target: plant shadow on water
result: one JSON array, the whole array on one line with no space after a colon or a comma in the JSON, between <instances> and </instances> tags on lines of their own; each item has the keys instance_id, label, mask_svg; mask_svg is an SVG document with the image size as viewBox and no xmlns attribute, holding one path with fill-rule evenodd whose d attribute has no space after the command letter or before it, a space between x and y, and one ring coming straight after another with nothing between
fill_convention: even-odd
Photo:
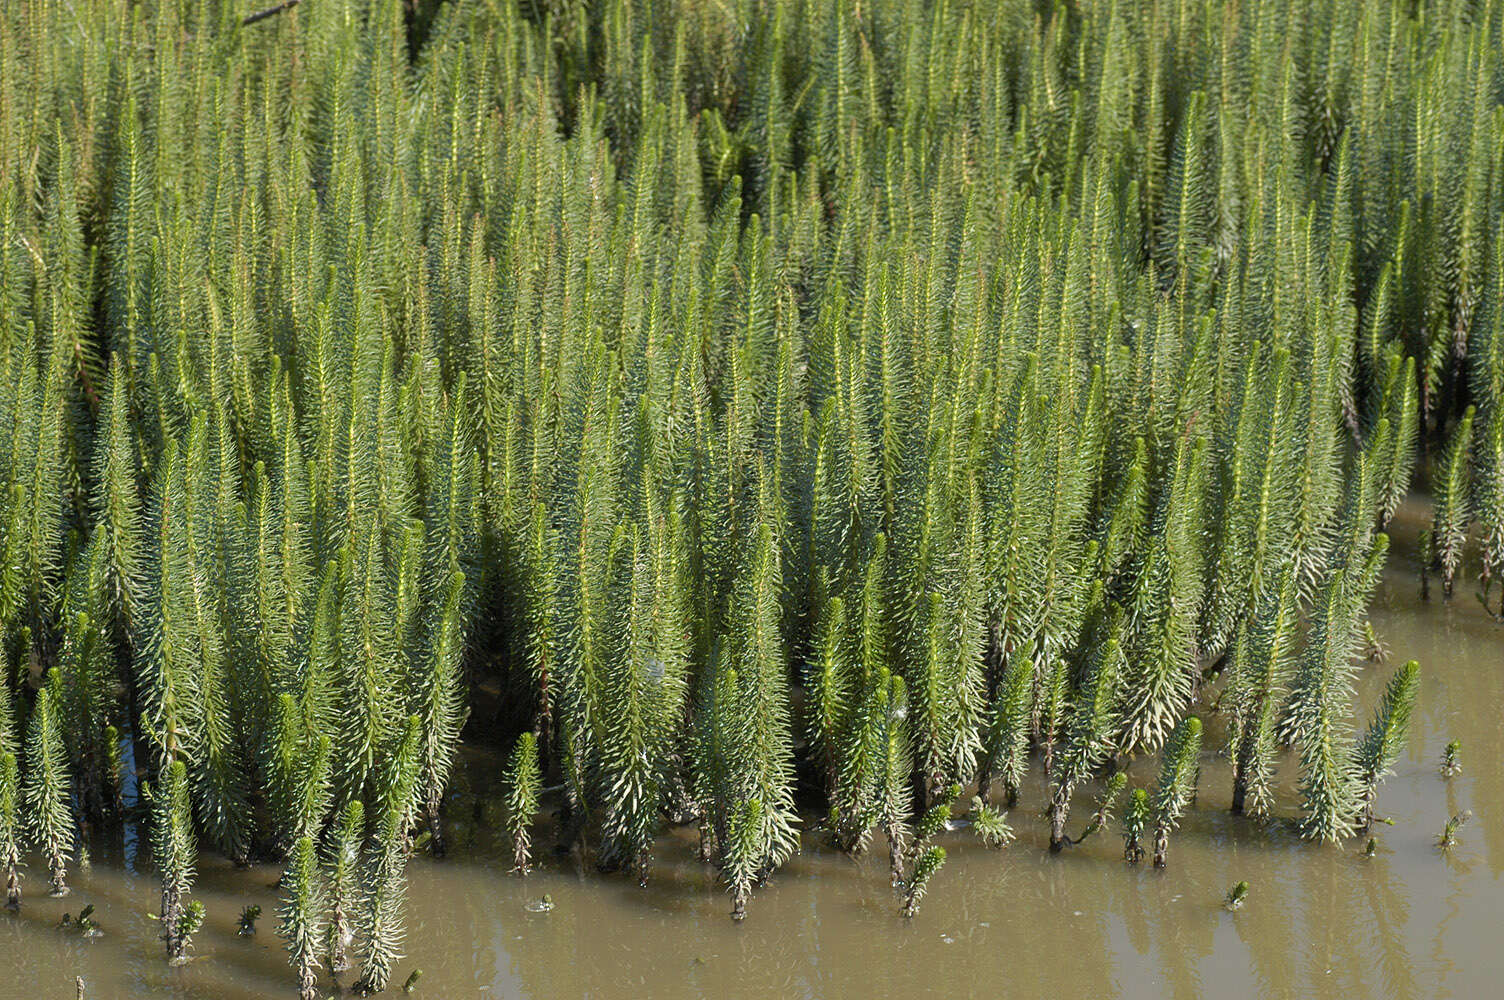
<instances>
[{"instance_id":1,"label":"plant shadow on water","mask_svg":"<svg viewBox=\"0 0 1504 1000\"><path fill-rule=\"evenodd\" d=\"M451 849L446 861L416 860L411 869L409 949L398 979L423 968L417 994L433 997L817 997L990 994L1049 981L1058 994L1140 997L1257 996L1488 996L1504 970L1496 929L1504 918L1504 775L1482 763L1504 755L1504 718L1475 706L1504 703L1497 627L1474 601L1421 603L1406 552L1398 551L1374 599L1373 622L1395 662L1417 657L1426 667L1410 746L1378 798L1372 857L1362 836L1336 848L1304 842L1286 820L1258 822L1229 813L1231 783L1219 717L1209 714L1198 795L1172 842L1169 870L1124 866L1116 825L1052 857L1042 777L1025 787L1009 818L1018 838L1003 851L988 850L965 828L938 835L949 856L918 916L905 922L887 878L886 847L880 837L856 860L826 846L807 815L802 852L759 889L745 922L730 921L731 901L712 869L698 862L693 828L672 829L660 838L648 887L625 874L599 874L592 859L541 850L530 878L509 876L509 850L491 801L499 794L500 757L470 749L450 803ZM84 976L91 997L252 998L286 992L286 956L268 920L249 938L237 935L237 915L249 904L276 913L278 870L267 865L244 870L206 855L197 889L209 919L195 940L196 960L177 970L161 962L153 876L106 854L76 876L67 900L30 896L22 915L0 914L0 949L9 959L0 999L68 995L74 975ZM103 937L89 941L57 927L62 915L92 903ZM1359 673L1359 702L1369 713L1391 670L1378 664ZM1450 780L1439 773L1443 748L1460 738L1469 766ZM1473 810L1450 851L1438 850L1436 834L1448 816ZM1299 802L1290 761L1281 771L1279 814L1294 816ZM1232 913L1223 904L1229 886L1248 881L1248 901ZM1129 765L1134 784L1152 782L1153 758ZM527 905L546 894L554 909L531 913ZM537 843L551 846L553 831L540 826ZM30 858L29 884L44 876Z\"/></svg>"}]
</instances>

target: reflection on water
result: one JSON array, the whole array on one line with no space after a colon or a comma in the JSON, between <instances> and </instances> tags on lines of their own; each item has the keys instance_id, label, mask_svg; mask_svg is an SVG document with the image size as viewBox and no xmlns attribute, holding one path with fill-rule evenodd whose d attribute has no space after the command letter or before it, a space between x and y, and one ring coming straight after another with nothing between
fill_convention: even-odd
<instances>
[{"instance_id":1,"label":"reflection on water","mask_svg":"<svg viewBox=\"0 0 1504 1000\"><path fill-rule=\"evenodd\" d=\"M1223 739L1219 721L1210 718L1200 796L1171 845L1168 871L1125 868L1115 832L1053 857L1048 854L1042 787L1028 788L1010 818L1020 838L1004 852L988 852L962 831L942 836L951 857L916 920L904 922L888 884L885 851L854 861L806 837L805 850L754 896L745 924L729 920L730 902L707 869L694 861L691 830L666 836L648 889L623 876L603 876L572 858L550 859L526 882L506 876L495 798L496 760L474 756L451 807L452 859L414 861L409 915L411 957L398 969L398 983L414 965L425 970L418 994L429 997L818 997L1038 995L1043 983L1057 996L1198 997L1471 997L1497 995L1504 968L1498 928L1504 925L1504 782L1498 766L1504 746L1504 634L1461 587L1453 604L1422 603L1402 549L1376 596L1373 623L1391 651L1391 664L1365 669L1360 687L1366 713L1394 664L1417 657L1424 673L1411 747L1380 794L1376 856L1365 859L1360 840L1338 849L1301 843L1286 824L1257 825L1229 814L1230 779L1213 752ZM167 969L156 937L154 877L105 858L73 879L74 895L62 901L40 899L35 878L22 916L0 915L0 998L72 997L73 976L84 975L92 998L243 998L294 995L293 977L275 932L275 869L240 871L206 857L197 894L210 908L194 964ZM89 941L55 928L62 915L92 902L106 938ZM1450 856L1434 846L1445 818L1468 807L1475 813ZM1452 737L1462 740L1464 772L1447 783L1437 773L1443 747ZM264 907L259 937L235 937L236 916L250 902ZM1220 906L1225 891L1241 878L1252 885L1247 905L1234 914ZM1281 808L1294 812L1293 775L1286 773ZM548 892L553 912L529 913L526 904ZM1152 781L1151 760L1133 768L1133 782Z\"/></svg>"}]
</instances>

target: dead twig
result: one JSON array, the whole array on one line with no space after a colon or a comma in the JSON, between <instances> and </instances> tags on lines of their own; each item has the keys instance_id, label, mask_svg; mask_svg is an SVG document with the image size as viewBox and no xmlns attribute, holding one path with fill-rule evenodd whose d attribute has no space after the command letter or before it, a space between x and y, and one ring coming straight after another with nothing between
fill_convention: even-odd
<instances>
[{"instance_id":1,"label":"dead twig","mask_svg":"<svg viewBox=\"0 0 1504 1000\"><path fill-rule=\"evenodd\" d=\"M241 27L250 25L269 18L297 6L302 0L283 0L283 2L246 16L241 21Z\"/></svg>"}]
</instances>

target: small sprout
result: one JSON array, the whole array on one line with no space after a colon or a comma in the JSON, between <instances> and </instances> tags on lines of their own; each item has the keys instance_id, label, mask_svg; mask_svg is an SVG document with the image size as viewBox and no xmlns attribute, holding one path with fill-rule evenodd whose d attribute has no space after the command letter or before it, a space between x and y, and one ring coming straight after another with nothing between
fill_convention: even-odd
<instances>
[{"instance_id":1,"label":"small sprout","mask_svg":"<svg viewBox=\"0 0 1504 1000\"><path fill-rule=\"evenodd\" d=\"M550 894L544 894L541 898L531 901L526 904L526 909L532 912L541 913L551 911L554 907Z\"/></svg>"},{"instance_id":2,"label":"small sprout","mask_svg":"<svg viewBox=\"0 0 1504 1000\"><path fill-rule=\"evenodd\" d=\"M76 918L65 912L58 925L58 929L71 929L79 932L86 937L95 937L100 936L97 923L91 919L95 908L92 903L84 907Z\"/></svg>"},{"instance_id":3,"label":"small sprout","mask_svg":"<svg viewBox=\"0 0 1504 1000\"><path fill-rule=\"evenodd\" d=\"M970 806L970 815L973 827L978 837L984 846L994 849L1005 847L1014 837L1014 833L1002 814L992 809L979 797L973 797Z\"/></svg>"},{"instance_id":4,"label":"small sprout","mask_svg":"<svg viewBox=\"0 0 1504 1000\"><path fill-rule=\"evenodd\" d=\"M1388 658L1388 648L1377 635L1371 621L1365 621L1364 626L1365 654L1367 659L1372 662L1386 662Z\"/></svg>"},{"instance_id":5,"label":"small sprout","mask_svg":"<svg viewBox=\"0 0 1504 1000\"><path fill-rule=\"evenodd\" d=\"M1376 851L1376 838L1369 837L1364 852L1364 858L1374 858Z\"/></svg>"},{"instance_id":6,"label":"small sprout","mask_svg":"<svg viewBox=\"0 0 1504 1000\"><path fill-rule=\"evenodd\" d=\"M1457 843L1456 831L1471 818L1471 810L1466 810L1461 813L1453 816L1447 821L1438 839L1438 845L1442 851L1450 851Z\"/></svg>"},{"instance_id":7,"label":"small sprout","mask_svg":"<svg viewBox=\"0 0 1504 1000\"><path fill-rule=\"evenodd\" d=\"M414 993L418 982L423 974L421 968L415 968L403 984L402 988L404 993Z\"/></svg>"},{"instance_id":8,"label":"small sprout","mask_svg":"<svg viewBox=\"0 0 1504 1000\"><path fill-rule=\"evenodd\" d=\"M75 980L76 1000L85 1000L85 982L81 976L76 976Z\"/></svg>"},{"instance_id":9,"label":"small sprout","mask_svg":"<svg viewBox=\"0 0 1504 1000\"><path fill-rule=\"evenodd\" d=\"M243 908L239 917L237 927L237 933L241 936L254 936L256 932L256 922L262 911L260 905L252 904Z\"/></svg>"},{"instance_id":10,"label":"small sprout","mask_svg":"<svg viewBox=\"0 0 1504 1000\"><path fill-rule=\"evenodd\" d=\"M182 948L185 953L192 945L192 937L203 925L205 914L204 904L198 900L192 900L184 908L177 921L177 928L178 938L182 944ZM176 965L186 964L188 960L185 954L171 960L171 964Z\"/></svg>"},{"instance_id":11,"label":"small sprout","mask_svg":"<svg viewBox=\"0 0 1504 1000\"><path fill-rule=\"evenodd\" d=\"M1451 778L1461 773L1462 769L1460 758L1460 741L1455 739L1447 744L1444 750L1440 767L1440 772L1444 778Z\"/></svg>"},{"instance_id":12,"label":"small sprout","mask_svg":"<svg viewBox=\"0 0 1504 1000\"><path fill-rule=\"evenodd\" d=\"M1245 903L1249 890L1249 885L1247 881L1239 881L1226 894L1224 902L1225 908L1231 911L1236 911Z\"/></svg>"}]
</instances>

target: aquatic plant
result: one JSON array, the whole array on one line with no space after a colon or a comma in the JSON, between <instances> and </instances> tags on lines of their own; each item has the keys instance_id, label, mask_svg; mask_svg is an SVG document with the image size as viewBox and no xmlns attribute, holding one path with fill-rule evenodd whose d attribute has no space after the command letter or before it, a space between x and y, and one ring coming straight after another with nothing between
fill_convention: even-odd
<instances>
[{"instance_id":1,"label":"aquatic plant","mask_svg":"<svg viewBox=\"0 0 1504 1000\"><path fill-rule=\"evenodd\" d=\"M50 878L50 895L56 897L67 896L66 868L73 846L74 832L69 800L71 794L65 758L52 698L55 690L55 686L40 689L33 709L26 744L27 763L26 778L21 789L25 809L31 823L30 837L45 856Z\"/></svg>"},{"instance_id":2,"label":"aquatic plant","mask_svg":"<svg viewBox=\"0 0 1504 1000\"><path fill-rule=\"evenodd\" d=\"M1372 823L1374 806L1379 782L1390 773L1408 739L1408 732L1420 681L1419 662L1411 660L1397 671L1388 684L1370 725L1355 749L1361 792L1360 814L1356 826L1358 832L1365 832Z\"/></svg>"},{"instance_id":3,"label":"aquatic plant","mask_svg":"<svg viewBox=\"0 0 1504 1000\"><path fill-rule=\"evenodd\" d=\"M1089 776L1110 754L1114 746L1114 731L1117 725L1116 707L1119 696L1118 675L1122 654L1117 641L1110 638L1102 649L1098 662L1092 665L1088 679L1082 684L1078 702L1070 716L1062 749L1052 762L1050 815L1050 848L1055 853L1072 842L1065 831L1071 798L1077 785Z\"/></svg>"},{"instance_id":4,"label":"aquatic plant","mask_svg":"<svg viewBox=\"0 0 1504 1000\"><path fill-rule=\"evenodd\" d=\"M1154 821L1153 864L1155 868L1164 868L1166 864L1169 834L1176 826L1193 797L1199 772L1199 756L1201 748L1202 726L1198 717L1191 716L1180 723L1170 737L1161 758L1161 769L1151 805Z\"/></svg>"},{"instance_id":5,"label":"aquatic plant","mask_svg":"<svg viewBox=\"0 0 1504 1000\"><path fill-rule=\"evenodd\" d=\"M919 855L926 851L938 834L950 828L952 821L952 807L962 790L958 784L952 784L941 792L938 800L922 814L914 825L911 842L908 852L909 860L913 861Z\"/></svg>"},{"instance_id":6,"label":"aquatic plant","mask_svg":"<svg viewBox=\"0 0 1504 1000\"><path fill-rule=\"evenodd\" d=\"M531 841L530 828L536 816L541 785L538 762L536 737L530 732L525 732L519 736L513 751L508 769L507 815L506 820L511 842L513 858L513 871L524 876L528 873Z\"/></svg>"},{"instance_id":7,"label":"aquatic plant","mask_svg":"<svg viewBox=\"0 0 1504 1000\"><path fill-rule=\"evenodd\" d=\"M192 938L202 928L206 913L206 908L202 901L195 899L184 905L173 928L174 938L180 949L180 954L174 957L173 964L181 965L188 961L186 953L192 946Z\"/></svg>"},{"instance_id":8,"label":"aquatic plant","mask_svg":"<svg viewBox=\"0 0 1504 1000\"><path fill-rule=\"evenodd\" d=\"M330 972L337 975L349 969L348 951L354 939L355 929L354 921L364 896L359 874L361 847L365 837L365 811L361 800L351 800L342 811L336 825L329 833L326 850L320 860L320 871L326 891L329 911L322 956Z\"/></svg>"},{"instance_id":9,"label":"aquatic plant","mask_svg":"<svg viewBox=\"0 0 1504 1000\"><path fill-rule=\"evenodd\" d=\"M1266 815L1273 806L1272 780L1276 772L1280 743L1278 726L1295 660L1299 604L1294 565L1291 561L1280 572L1277 583L1264 595L1256 612L1240 626L1231 654L1227 678L1220 701L1229 714L1227 757L1231 760L1233 776L1232 812Z\"/></svg>"},{"instance_id":10,"label":"aquatic plant","mask_svg":"<svg viewBox=\"0 0 1504 1000\"><path fill-rule=\"evenodd\" d=\"M1362 657L1382 653L1366 610L1388 550L1384 531L1414 484L1431 494L1420 569L1449 595L1473 572L1491 614L1504 569L1504 277L1497 5L1258 0L1215 13L1196 3L851 5L832 0L656 4L595 0L571 6L567 32L538 5L335 0L245 10L214 0L5 4L0 18L0 856L13 897L25 838L61 888L80 831L119 840L134 766L144 783L168 957L182 958L197 852L284 865L309 840L324 888L318 958L370 988L387 983L400 956L407 857L448 847L444 810L461 740L503 748L511 860L526 872L544 809L593 863L647 881L666 825L691 822L738 908L797 849L806 784L838 847L860 853L881 833L895 886L928 851L920 826L953 785L977 786L971 825L989 845L1007 839L1002 815L1043 770L1051 844L1064 847L1075 796L1129 756L1160 756L1161 783L1126 803L1125 857L1162 845L1195 781L1183 727L1213 707L1226 719L1234 811L1270 815L1285 750L1295 750L1307 836L1340 841L1368 823L1420 679L1402 670L1368 729L1354 715ZM1076 842L1103 828L1127 778L1114 778Z\"/></svg>"},{"instance_id":11,"label":"aquatic plant","mask_svg":"<svg viewBox=\"0 0 1504 1000\"><path fill-rule=\"evenodd\" d=\"M386 989L395 965L401 957L404 938L405 869L410 850L407 836L420 807L422 759L422 719L417 715L410 716L396 753L384 762L375 799L377 807L361 871L362 903L357 920L362 948L361 975L354 988L361 992L379 992Z\"/></svg>"},{"instance_id":12,"label":"aquatic plant","mask_svg":"<svg viewBox=\"0 0 1504 1000\"><path fill-rule=\"evenodd\" d=\"M1138 864L1146 853L1143 843L1154 815L1147 790L1137 787L1130 796L1123 820L1124 857L1128 864Z\"/></svg>"},{"instance_id":13,"label":"aquatic plant","mask_svg":"<svg viewBox=\"0 0 1504 1000\"><path fill-rule=\"evenodd\" d=\"M1453 593L1454 579L1459 568L1470 518L1472 462L1470 458L1475 410L1471 405L1463 414L1438 461L1438 473L1433 480L1436 490L1435 512L1431 534L1434 560L1440 567L1444 597L1449 601Z\"/></svg>"},{"instance_id":14,"label":"aquatic plant","mask_svg":"<svg viewBox=\"0 0 1504 1000\"><path fill-rule=\"evenodd\" d=\"M189 935L183 932L194 925L192 901L187 899L195 874L197 852L193 833L188 772L184 761L176 760L165 770L159 787L144 790L153 807L152 849L161 877L161 900L159 919L163 929L162 935L169 962L185 961ZM196 911L203 911L200 903Z\"/></svg>"},{"instance_id":15,"label":"aquatic plant","mask_svg":"<svg viewBox=\"0 0 1504 1000\"><path fill-rule=\"evenodd\" d=\"M1249 890L1249 882L1239 880L1229 891L1226 895L1224 901L1225 908L1231 911L1235 911L1241 908L1246 901Z\"/></svg>"},{"instance_id":16,"label":"aquatic plant","mask_svg":"<svg viewBox=\"0 0 1504 1000\"><path fill-rule=\"evenodd\" d=\"M722 866L725 878L731 889L733 900L732 918L739 921L745 918L752 885L758 877L762 862L760 830L763 824L763 805L758 799L749 799L727 828Z\"/></svg>"},{"instance_id":17,"label":"aquatic plant","mask_svg":"<svg viewBox=\"0 0 1504 1000\"><path fill-rule=\"evenodd\" d=\"M22 899L19 870L20 862L20 851L24 833L21 822L21 808L17 761L14 753L0 750L0 868L4 869L6 888L6 909L14 911L19 910Z\"/></svg>"},{"instance_id":18,"label":"aquatic plant","mask_svg":"<svg viewBox=\"0 0 1504 1000\"><path fill-rule=\"evenodd\" d=\"M946 861L946 852L941 846L930 846L916 860L906 886L901 916L911 918L917 914L919 904L928 890L930 882Z\"/></svg>"},{"instance_id":19,"label":"aquatic plant","mask_svg":"<svg viewBox=\"0 0 1504 1000\"><path fill-rule=\"evenodd\" d=\"M1326 581L1310 627L1310 639L1298 665L1283 722L1283 739L1298 749L1302 776L1301 791L1305 813L1302 823L1303 836L1332 842L1355 832L1361 820L1364 788L1360 762L1354 757L1351 717L1353 662L1357 652L1359 618L1371 592L1387 547L1387 538L1379 533L1363 562L1337 568Z\"/></svg>"},{"instance_id":20,"label":"aquatic plant","mask_svg":"<svg viewBox=\"0 0 1504 1000\"><path fill-rule=\"evenodd\" d=\"M1113 807L1127 785L1127 774L1118 770L1108 779L1099 796L1095 810L1081 833L1070 841L1074 844L1080 844L1100 830L1105 828L1111 821Z\"/></svg>"},{"instance_id":21,"label":"aquatic plant","mask_svg":"<svg viewBox=\"0 0 1504 1000\"><path fill-rule=\"evenodd\" d=\"M237 933L241 936L254 936L256 932L256 923L262 912L261 906L254 904L250 904L243 908L241 913L237 920Z\"/></svg>"},{"instance_id":22,"label":"aquatic plant","mask_svg":"<svg viewBox=\"0 0 1504 1000\"><path fill-rule=\"evenodd\" d=\"M1448 852L1454 848L1458 842L1457 832L1471 817L1471 810L1464 810L1463 812L1452 816L1446 821L1437 839L1437 845L1444 852Z\"/></svg>"},{"instance_id":23,"label":"aquatic plant","mask_svg":"<svg viewBox=\"0 0 1504 1000\"><path fill-rule=\"evenodd\" d=\"M60 922L59 927L72 929L76 931L82 936L87 938L100 936L103 932L99 928L97 922L92 918L95 908L94 904L87 904L80 911L76 918L66 912Z\"/></svg>"},{"instance_id":24,"label":"aquatic plant","mask_svg":"<svg viewBox=\"0 0 1504 1000\"><path fill-rule=\"evenodd\" d=\"M283 880L288 892L281 909L279 931L289 950L291 963L297 971L300 1000L314 1000L318 997L317 980L320 963L319 956L325 933L324 921L327 908L323 878L315 846L311 838L304 836L294 846L289 866Z\"/></svg>"},{"instance_id":25,"label":"aquatic plant","mask_svg":"<svg viewBox=\"0 0 1504 1000\"><path fill-rule=\"evenodd\" d=\"M1443 777L1448 778L1454 777L1462 772L1460 753L1461 744L1459 740L1453 739L1447 743L1444 748L1439 770Z\"/></svg>"},{"instance_id":26,"label":"aquatic plant","mask_svg":"<svg viewBox=\"0 0 1504 1000\"><path fill-rule=\"evenodd\" d=\"M996 849L1004 847L1014 839L1015 833L1006 821L1004 815L978 797L972 797L968 814L971 824L981 842L988 848Z\"/></svg>"}]
</instances>

